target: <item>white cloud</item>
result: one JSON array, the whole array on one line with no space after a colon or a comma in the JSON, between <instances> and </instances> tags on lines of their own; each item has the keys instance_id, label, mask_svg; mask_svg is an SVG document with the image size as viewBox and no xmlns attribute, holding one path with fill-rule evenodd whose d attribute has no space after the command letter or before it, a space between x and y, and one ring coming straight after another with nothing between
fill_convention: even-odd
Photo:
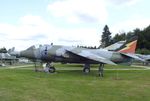
<instances>
[{"instance_id":1,"label":"white cloud","mask_svg":"<svg viewBox=\"0 0 150 101\"><path fill-rule=\"evenodd\" d=\"M134 5L140 1L141 0L105 0L112 4L115 4L117 6L121 6L125 5L126 6L130 6Z\"/></svg>"},{"instance_id":2,"label":"white cloud","mask_svg":"<svg viewBox=\"0 0 150 101\"><path fill-rule=\"evenodd\" d=\"M0 33L4 33L5 35L5 37L6 35L8 39L26 39L31 37L32 36L36 35L38 33L44 33L48 32L49 28L52 28L52 26L48 26L50 25L43 20L42 19L40 16L35 16L29 15L31 16L25 16L19 19L18 24L19 25L4 24L0 24Z\"/></svg>"},{"instance_id":3,"label":"white cloud","mask_svg":"<svg viewBox=\"0 0 150 101\"><path fill-rule=\"evenodd\" d=\"M78 29L76 28L68 29L70 28L65 29L63 28L55 27L52 25L43 20L40 16L35 16L30 15L22 17L21 17L18 22L18 24L17 26L9 24L0 24L0 27L4 29L0 29L0 37L1 47L5 46L6 48L10 48L14 46L15 46L17 50L21 50L26 48L30 46L30 45L39 44L50 44L52 41L54 44L67 45L86 45L90 46L99 45L99 41L96 28L82 28ZM70 40L74 40L75 41L70 41ZM10 43L12 44L9 44Z\"/></svg>"},{"instance_id":4,"label":"white cloud","mask_svg":"<svg viewBox=\"0 0 150 101\"><path fill-rule=\"evenodd\" d=\"M26 16L25 16L21 18L20 17L19 24L19 30L21 33L22 31L24 35L28 37L35 36L38 32L38 34L43 33L48 33L50 29L52 33L54 28L52 27L54 26L52 26L41 18L40 16L36 16L28 15Z\"/></svg>"},{"instance_id":5,"label":"white cloud","mask_svg":"<svg viewBox=\"0 0 150 101\"><path fill-rule=\"evenodd\" d=\"M99 44L100 36L101 38L100 34L98 34L102 32L102 28L107 21L108 19L108 13L109 13L106 8L108 2L112 3L113 0L107 0L107 2L104 0L60 0L52 3L48 5L48 9L49 13L53 16L54 20L61 19L63 23L67 23L69 22L70 27L65 26L61 27L52 25L53 24L46 21L40 16L27 15L20 18L17 25L15 25L3 23L0 24L0 39L1 45L0 47L6 46L8 48L15 46L18 50L24 49L34 44L50 44L52 41L54 44L67 45L75 45L98 46ZM110 25L110 29L113 33L117 33L120 31L124 31L126 32L131 31L136 28L136 27L141 28L147 27L150 23L150 19L143 17L136 17L138 16L132 17L131 16L127 19L123 19L125 20L120 22L116 21L115 20L116 24L114 26ZM126 5L130 4L134 4L138 1L136 0L114 0L114 4ZM74 24L79 24L80 28L73 27ZM87 23L91 24L92 25L89 25L93 27L86 26ZM113 20L113 18L112 17L109 21ZM85 23L86 24L81 24L81 23ZM52 22L56 24L58 23Z\"/></svg>"},{"instance_id":6,"label":"white cloud","mask_svg":"<svg viewBox=\"0 0 150 101\"><path fill-rule=\"evenodd\" d=\"M92 20L94 21L101 22L99 23L104 23L107 19L108 14L106 9L104 0L63 0L61 1L57 1L52 3L48 5L48 9L51 14L56 17L58 17L67 21L71 23L79 23L88 21L85 19L91 18L96 20ZM79 18L82 17L79 15L84 15L85 21L83 18Z\"/></svg>"},{"instance_id":7,"label":"white cloud","mask_svg":"<svg viewBox=\"0 0 150 101\"><path fill-rule=\"evenodd\" d=\"M11 32L14 32L16 29L16 27L12 25L4 23L1 23L0 26L0 31L1 35L2 33L6 35Z\"/></svg>"},{"instance_id":8,"label":"white cloud","mask_svg":"<svg viewBox=\"0 0 150 101\"><path fill-rule=\"evenodd\" d=\"M8 24L0 24L1 29L0 30L0 39L1 45L0 47L7 46L5 47L10 48L14 46L18 49L16 50L21 50L27 48L32 45L37 44L49 44L52 42L55 44L64 45L68 45L73 46L71 45L77 46L75 45L97 46L99 45L100 35L99 28L95 27L87 28L63 28L55 27L52 25L43 20L40 16L34 16L30 15L22 17L21 17L18 22L19 24L16 26ZM131 31L136 28L143 28L148 26L150 22L150 19L147 19L143 17L139 17L135 16L136 17L131 17L131 18L125 21L120 22L115 25L110 27L110 31L111 31L115 34L119 32L120 31L124 31L126 32Z\"/></svg>"},{"instance_id":9,"label":"white cloud","mask_svg":"<svg viewBox=\"0 0 150 101\"><path fill-rule=\"evenodd\" d=\"M142 29L145 28L150 25L150 19L148 18L142 17L138 17L138 15L134 17L132 17L124 21L120 22L113 26L112 27L111 31L115 34L121 31L122 33L122 31L125 32L133 31L134 29L138 28Z\"/></svg>"},{"instance_id":10,"label":"white cloud","mask_svg":"<svg viewBox=\"0 0 150 101\"><path fill-rule=\"evenodd\" d=\"M28 39L29 37L29 39L34 36L41 36L42 34L46 36L45 40L42 40L41 43L48 43L52 42L57 44L66 45L79 45L77 44L84 45L99 45L99 40L97 35L97 31L96 28L65 28L55 27L49 23L48 23L45 21L39 16L33 16L29 15L31 16L25 16L20 19L21 27L20 25L21 32L25 34ZM74 40L74 43L73 41L67 42L64 41L63 44L61 39L68 40ZM92 35L92 39L91 37Z\"/></svg>"},{"instance_id":11,"label":"white cloud","mask_svg":"<svg viewBox=\"0 0 150 101\"><path fill-rule=\"evenodd\" d=\"M79 29L73 28L75 29L66 29L68 30L64 29L59 29L59 33L63 34L59 36L58 35L58 40L62 39L67 40L69 40L65 42L64 43L64 44L69 45L79 45L77 44L81 45L85 45L89 46L87 45L96 46L94 45L98 46L99 44L99 40L100 36L99 38L97 30L96 28L83 28ZM75 40L75 42L68 43L68 41L69 41L71 40Z\"/></svg>"},{"instance_id":12,"label":"white cloud","mask_svg":"<svg viewBox=\"0 0 150 101\"><path fill-rule=\"evenodd\" d=\"M11 47L16 46L17 48L18 49L22 49L26 48L31 45L39 43L45 42L45 40L48 40L49 33L50 31L52 36L52 33L53 33L55 29L49 24L44 21L40 16L36 16L28 15L27 16L21 17L18 21L18 25L4 24L0 24L1 29L0 30L1 35L0 33L0 35L1 47L5 46L10 48L11 45ZM55 38L54 35L52 37L53 39ZM10 43L12 44L9 44Z\"/></svg>"},{"instance_id":13,"label":"white cloud","mask_svg":"<svg viewBox=\"0 0 150 101\"><path fill-rule=\"evenodd\" d=\"M129 0L129 2L125 4L128 4L126 5L131 6L136 4L141 0Z\"/></svg>"}]
</instances>

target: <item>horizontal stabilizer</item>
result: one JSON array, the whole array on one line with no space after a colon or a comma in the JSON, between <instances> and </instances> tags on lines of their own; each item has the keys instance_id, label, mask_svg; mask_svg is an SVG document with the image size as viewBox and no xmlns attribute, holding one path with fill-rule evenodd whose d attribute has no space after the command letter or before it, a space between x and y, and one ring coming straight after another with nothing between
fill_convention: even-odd
<instances>
[{"instance_id":1,"label":"horizontal stabilizer","mask_svg":"<svg viewBox=\"0 0 150 101\"><path fill-rule=\"evenodd\" d=\"M126 53L120 53L126 56L130 57L136 60L138 60L144 62L145 62L145 60L139 57L134 54Z\"/></svg>"}]
</instances>

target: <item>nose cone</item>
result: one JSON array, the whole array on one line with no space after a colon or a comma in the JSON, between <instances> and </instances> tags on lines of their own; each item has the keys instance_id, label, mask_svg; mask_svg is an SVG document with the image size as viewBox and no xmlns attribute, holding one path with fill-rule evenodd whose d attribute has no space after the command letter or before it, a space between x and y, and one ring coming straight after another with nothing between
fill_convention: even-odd
<instances>
[{"instance_id":1,"label":"nose cone","mask_svg":"<svg viewBox=\"0 0 150 101\"><path fill-rule=\"evenodd\" d=\"M10 55L18 57L20 57L20 52L18 51L14 51L10 53Z\"/></svg>"},{"instance_id":2,"label":"nose cone","mask_svg":"<svg viewBox=\"0 0 150 101\"><path fill-rule=\"evenodd\" d=\"M25 51L21 51L20 54L21 57L32 58L30 59L35 58L34 51L32 50L23 50Z\"/></svg>"}]
</instances>

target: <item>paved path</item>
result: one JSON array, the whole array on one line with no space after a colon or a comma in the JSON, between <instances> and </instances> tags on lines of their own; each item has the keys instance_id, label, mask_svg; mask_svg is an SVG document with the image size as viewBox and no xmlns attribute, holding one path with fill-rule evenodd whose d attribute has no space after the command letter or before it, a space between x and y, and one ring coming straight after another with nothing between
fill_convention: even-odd
<instances>
[{"instance_id":1,"label":"paved path","mask_svg":"<svg viewBox=\"0 0 150 101\"><path fill-rule=\"evenodd\" d=\"M120 68L122 69L118 68L114 68L110 69L104 68L104 70L150 70L150 67L146 66L145 66L131 65L134 67L141 67L141 69L137 68L131 68L133 67L129 68ZM13 69L16 68L21 68L25 67L34 66L34 65L29 64L31 65L27 65L15 66L9 66L4 68L8 68ZM66 67L68 68L61 68L57 67L56 70L81 70L84 68L75 68L77 67L72 68ZM91 70L98 70L98 68L91 68ZM30 68L33 69L35 68Z\"/></svg>"},{"instance_id":2,"label":"paved path","mask_svg":"<svg viewBox=\"0 0 150 101\"><path fill-rule=\"evenodd\" d=\"M22 65L20 66L9 66L6 68L12 68L10 69L19 68L32 66L34 65Z\"/></svg>"},{"instance_id":3,"label":"paved path","mask_svg":"<svg viewBox=\"0 0 150 101\"><path fill-rule=\"evenodd\" d=\"M150 69L150 66L143 66L135 65L131 65L134 67L139 67L147 69Z\"/></svg>"},{"instance_id":4,"label":"paved path","mask_svg":"<svg viewBox=\"0 0 150 101\"><path fill-rule=\"evenodd\" d=\"M109 69L105 68L104 70L150 70L150 69L144 69L146 68L142 69L138 69L134 68L129 69L123 68L125 69ZM81 69L79 68L69 68L71 69L67 68L56 68L56 70L82 70L82 67ZM98 70L98 68L91 68L91 70Z\"/></svg>"}]
</instances>

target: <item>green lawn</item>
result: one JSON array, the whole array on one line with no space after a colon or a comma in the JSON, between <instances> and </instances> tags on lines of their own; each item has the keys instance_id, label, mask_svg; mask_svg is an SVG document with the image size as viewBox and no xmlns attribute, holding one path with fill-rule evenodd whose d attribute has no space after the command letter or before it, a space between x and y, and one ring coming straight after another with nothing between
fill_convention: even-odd
<instances>
[{"instance_id":1,"label":"green lawn","mask_svg":"<svg viewBox=\"0 0 150 101\"><path fill-rule=\"evenodd\" d=\"M34 71L30 69L25 69L17 68L15 69L0 69L0 101L150 101L150 70L125 70L127 71L121 70L106 70L105 73L104 78L101 78L97 76L97 71L93 70L92 70L90 74L87 75L83 74L81 70L58 70L56 73L52 74L45 73L41 72L34 72ZM67 65L62 65L58 64L57 66L61 68L67 67L65 66ZM105 67L112 68L109 65ZM70 68L74 68L73 64ZM77 67L82 69L80 65Z\"/></svg>"}]
</instances>

